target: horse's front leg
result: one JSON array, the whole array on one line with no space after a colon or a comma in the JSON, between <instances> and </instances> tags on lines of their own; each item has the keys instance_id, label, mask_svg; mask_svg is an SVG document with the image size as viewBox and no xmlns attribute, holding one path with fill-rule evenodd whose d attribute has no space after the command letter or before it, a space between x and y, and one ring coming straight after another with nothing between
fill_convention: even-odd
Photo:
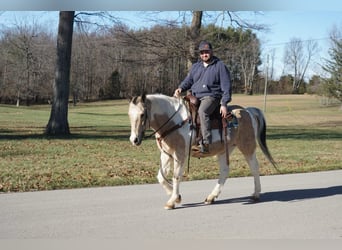
<instances>
[{"instance_id":1,"label":"horse's front leg","mask_svg":"<svg viewBox=\"0 0 342 250\"><path fill-rule=\"evenodd\" d=\"M225 153L218 156L218 162L220 166L220 171L219 178L217 182L217 183L212 191L207 197L204 202L206 204L212 204L219 195L221 192L228 176L229 174L229 167L227 164L227 160L226 155ZM230 148L230 152L229 155L233 150L233 148Z\"/></svg>"},{"instance_id":2,"label":"horse's front leg","mask_svg":"<svg viewBox=\"0 0 342 250\"><path fill-rule=\"evenodd\" d=\"M176 203L180 203L181 201L181 196L179 193L179 188L183 173L183 167L184 163L177 160L174 160L174 171L172 181L173 187L171 195L164 208L169 210L175 208Z\"/></svg>"},{"instance_id":3,"label":"horse's front leg","mask_svg":"<svg viewBox=\"0 0 342 250\"><path fill-rule=\"evenodd\" d=\"M162 186L166 192L169 197L172 193L172 186L166 178L170 170L172 159L172 157L164 152L162 150L160 158L161 162L160 168L158 172L157 178L159 182Z\"/></svg>"}]
</instances>

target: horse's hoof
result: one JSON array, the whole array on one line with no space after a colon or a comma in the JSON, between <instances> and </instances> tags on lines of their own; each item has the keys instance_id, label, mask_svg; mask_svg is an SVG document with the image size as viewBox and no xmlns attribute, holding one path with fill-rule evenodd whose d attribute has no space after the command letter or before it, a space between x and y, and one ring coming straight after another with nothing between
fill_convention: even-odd
<instances>
[{"instance_id":1,"label":"horse's hoof","mask_svg":"<svg viewBox=\"0 0 342 250\"><path fill-rule=\"evenodd\" d=\"M209 205L214 203L215 199L215 198L210 199L206 198L204 202L205 205Z\"/></svg>"},{"instance_id":2,"label":"horse's hoof","mask_svg":"<svg viewBox=\"0 0 342 250\"><path fill-rule=\"evenodd\" d=\"M255 202L259 202L260 201L260 197L259 196L257 197L253 195L251 198L252 201Z\"/></svg>"},{"instance_id":3,"label":"horse's hoof","mask_svg":"<svg viewBox=\"0 0 342 250\"><path fill-rule=\"evenodd\" d=\"M164 207L165 210L171 210L175 208L175 205L174 204L170 205L171 204L166 204Z\"/></svg>"},{"instance_id":4,"label":"horse's hoof","mask_svg":"<svg viewBox=\"0 0 342 250\"><path fill-rule=\"evenodd\" d=\"M179 204L180 202L181 204L182 197L181 199L181 195L178 195L178 198L174 201Z\"/></svg>"},{"instance_id":5,"label":"horse's hoof","mask_svg":"<svg viewBox=\"0 0 342 250\"><path fill-rule=\"evenodd\" d=\"M253 201L256 202L260 202L260 197L253 197Z\"/></svg>"}]
</instances>

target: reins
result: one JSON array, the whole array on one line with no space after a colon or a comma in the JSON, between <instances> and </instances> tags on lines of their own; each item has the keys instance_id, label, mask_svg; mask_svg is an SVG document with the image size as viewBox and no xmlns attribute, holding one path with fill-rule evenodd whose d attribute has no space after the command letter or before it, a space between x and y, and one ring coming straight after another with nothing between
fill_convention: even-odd
<instances>
[{"instance_id":1,"label":"reins","mask_svg":"<svg viewBox=\"0 0 342 250\"><path fill-rule=\"evenodd\" d=\"M149 138L153 136L166 126L179 111L181 106L180 102L179 100L179 104L177 110L172 114L174 115L170 116L168 120L162 124L159 128L149 135L147 136L145 136L145 138ZM167 134L183 126L184 125L186 120L185 119L182 123L175 125L173 128L169 129L165 132L162 135L166 136ZM145 122L148 118L146 108L145 111L144 111L146 115L145 116ZM163 136L160 136L160 138L163 137ZM169 132L167 131L171 131ZM177 128L174 128L175 127Z\"/></svg>"}]
</instances>

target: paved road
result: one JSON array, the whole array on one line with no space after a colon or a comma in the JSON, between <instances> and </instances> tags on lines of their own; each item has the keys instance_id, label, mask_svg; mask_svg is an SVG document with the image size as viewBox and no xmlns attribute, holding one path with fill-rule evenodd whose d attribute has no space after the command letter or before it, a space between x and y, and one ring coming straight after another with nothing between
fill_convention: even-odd
<instances>
[{"instance_id":1,"label":"paved road","mask_svg":"<svg viewBox=\"0 0 342 250\"><path fill-rule=\"evenodd\" d=\"M216 180L184 182L181 186L183 202L176 210L168 211L162 209L167 197L159 184L83 189L22 193L0 194L0 238L60 238L64 239L73 238L103 238L126 239L136 238L161 239L223 239L227 238L250 239L277 239L281 238L300 239L342 239L342 170L336 171L261 177L262 189L261 203L250 203L247 197L253 190L253 180L249 177L228 179L223 192L215 204L204 206L201 202L213 187Z\"/></svg>"}]
</instances>

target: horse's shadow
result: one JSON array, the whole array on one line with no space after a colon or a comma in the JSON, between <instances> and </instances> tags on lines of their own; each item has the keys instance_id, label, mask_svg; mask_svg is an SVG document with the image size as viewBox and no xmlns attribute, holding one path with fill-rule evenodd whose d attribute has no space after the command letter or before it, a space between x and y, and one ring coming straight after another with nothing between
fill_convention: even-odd
<instances>
[{"instance_id":1,"label":"horse's shadow","mask_svg":"<svg viewBox=\"0 0 342 250\"><path fill-rule=\"evenodd\" d=\"M342 186L332 186L330 187L319 188L305 189L299 189L280 191L275 191L271 192L261 193L260 199L259 201L255 201L249 196L233 198L220 200L216 200L212 205L217 205L237 203L242 203L243 205L247 205L261 203L277 201L282 202L289 202L326 197L337 195L342 195ZM197 203L190 203L182 205L183 208L190 207L196 207L206 205L202 202Z\"/></svg>"}]
</instances>

